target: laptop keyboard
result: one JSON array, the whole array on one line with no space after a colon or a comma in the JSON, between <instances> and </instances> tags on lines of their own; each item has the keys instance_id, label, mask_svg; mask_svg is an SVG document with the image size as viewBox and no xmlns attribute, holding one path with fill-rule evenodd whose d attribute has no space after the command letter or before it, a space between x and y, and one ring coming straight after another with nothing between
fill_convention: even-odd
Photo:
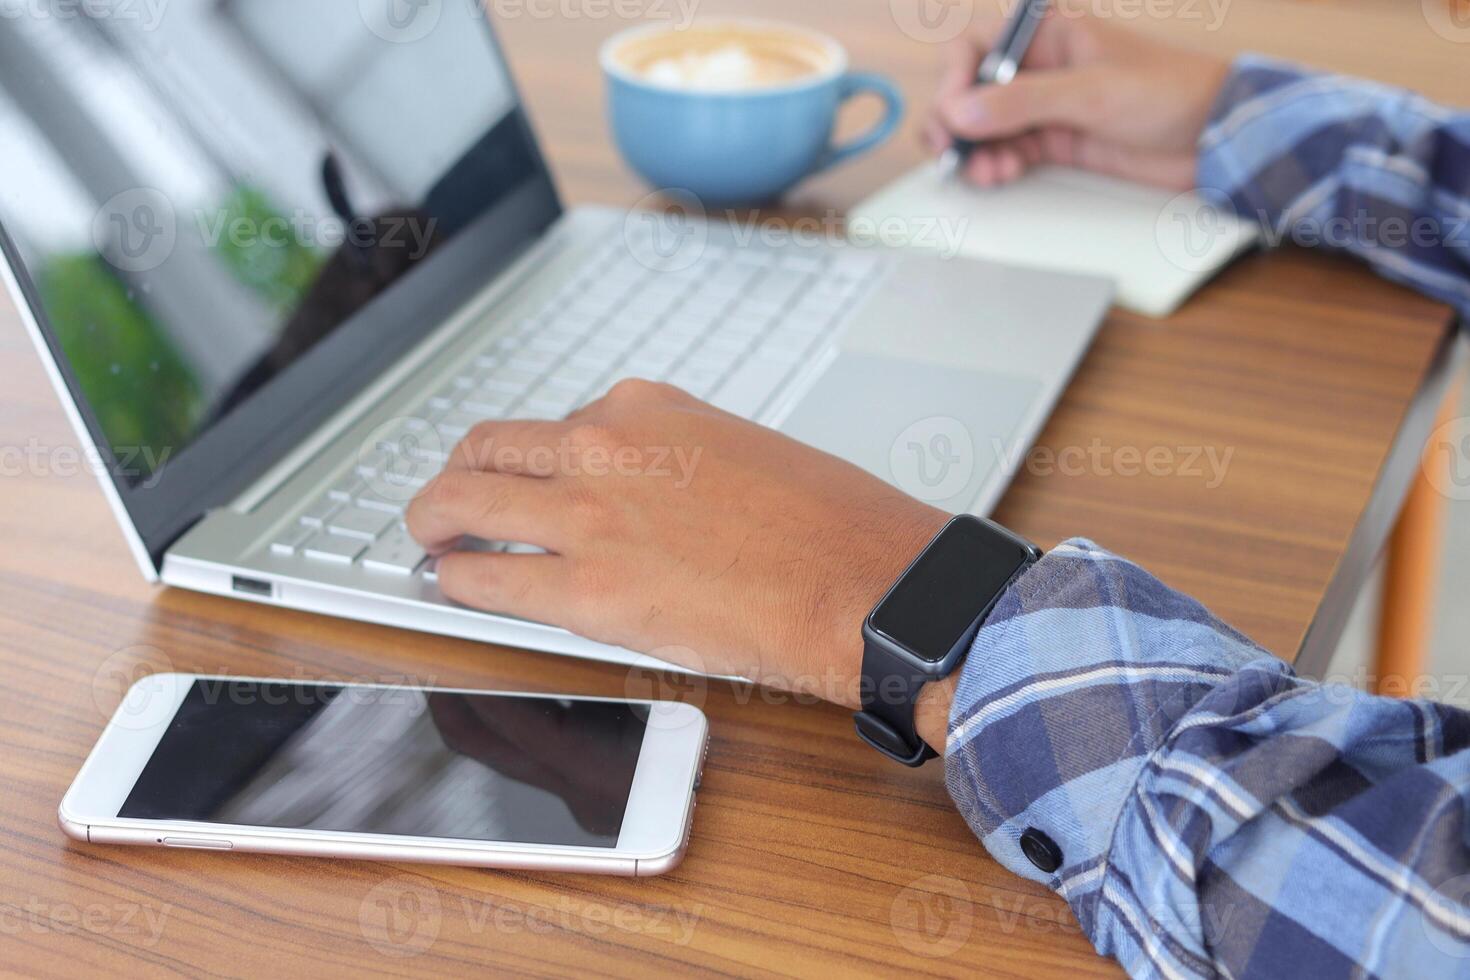
<instances>
[{"instance_id":1,"label":"laptop keyboard","mask_svg":"<svg viewBox=\"0 0 1470 980\"><path fill-rule=\"evenodd\" d=\"M657 271L639 262L621 231L540 310L482 348L414 410L382 430L320 498L310 501L271 543L271 552L312 564L356 565L374 572L434 578L433 564L407 533L401 518L411 498L435 475L459 440L480 420L511 417L557 419L600 397L619 380L632 377L666 381L733 413L761 422L809 359L831 344L845 316L880 275L886 263L875 256L853 251L826 253L707 246L691 265L677 271ZM498 551L539 551L516 543L467 541L464 547Z\"/></svg>"}]
</instances>

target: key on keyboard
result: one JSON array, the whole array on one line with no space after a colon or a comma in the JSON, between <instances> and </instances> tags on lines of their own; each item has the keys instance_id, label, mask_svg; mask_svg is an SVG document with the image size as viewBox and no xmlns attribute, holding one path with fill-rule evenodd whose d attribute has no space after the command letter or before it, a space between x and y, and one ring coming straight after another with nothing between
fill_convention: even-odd
<instances>
[{"instance_id":1,"label":"key on keyboard","mask_svg":"<svg viewBox=\"0 0 1470 980\"><path fill-rule=\"evenodd\" d=\"M361 560L365 568L404 575L412 574L424 561L428 554L408 535L405 528L398 526L388 532L368 550Z\"/></svg>"},{"instance_id":2,"label":"key on keyboard","mask_svg":"<svg viewBox=\"0 0 1470 980\"><path fill-rule=\"evenodd\" d=\"M366 548L368 543L360 539L344 537L325 533L318 533L306 543L303 552L307 558L321 560L341 564L351 564Z\"/></svg>"},{"instance_id":3,"label":"key on keyboard","mask_svg":"<svg viewBox=\"0 0 1470 980\"><path fill-rule=\"evenodd\" d=\"M370 541L377 540L395 521L393 515L382 511L349 505L336 513L328 520L328 529L332 534L358 538Z\"/></svg>"}]
</instances>

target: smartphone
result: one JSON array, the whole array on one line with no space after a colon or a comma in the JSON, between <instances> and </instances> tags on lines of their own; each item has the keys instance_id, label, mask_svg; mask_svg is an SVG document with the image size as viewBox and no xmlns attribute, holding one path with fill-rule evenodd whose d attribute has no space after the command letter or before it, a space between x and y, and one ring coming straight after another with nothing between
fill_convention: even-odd
<instances>
[{"instance_id":1,"label":"smartphone","mask_svg":"<svg viewBox=\"0 0 1470 980\"><path fill-rule=\"evenodd\" d=\"M68 836L90 842L643 876L660 874L678 865L688 844L697 787L707 750L708 723L699 708L676 702L651 702L383 685L337 684L158 673L131 687L60 804L59 821Z\"/></svg>"}]
</instances>

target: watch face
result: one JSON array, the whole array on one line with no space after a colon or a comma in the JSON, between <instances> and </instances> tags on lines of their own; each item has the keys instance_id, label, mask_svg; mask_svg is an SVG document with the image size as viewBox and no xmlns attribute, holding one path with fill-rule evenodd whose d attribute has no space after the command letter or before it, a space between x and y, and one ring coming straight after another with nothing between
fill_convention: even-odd
<instances>
[{"instance_id":1,"label":"watch face","mask_svg":"<svg viewBox=\"0 0 1470 980\"><path fill-rule=\"evenodd\" d=\"M979 520L962 518L951 522L916 561L871 614L869 625L928 664L944 660L964 638L986 607L1031 555L1021 542Z\"/></svg>"}]
</instances>

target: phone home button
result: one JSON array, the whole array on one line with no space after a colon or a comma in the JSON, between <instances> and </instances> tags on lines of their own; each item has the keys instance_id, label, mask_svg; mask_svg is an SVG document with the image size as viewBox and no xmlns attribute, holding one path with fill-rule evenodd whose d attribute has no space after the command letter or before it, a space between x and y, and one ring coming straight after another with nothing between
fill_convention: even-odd
<instances>
[{"instance_id":1,"label":"phone home button","mask_svg":"<svg viewBox=\"0 0 1470 980\"><path fill-rule=\"evenodd\" d=\"M223 850L232 848L232 842L228 840L207 838L179 837L165 837L162 842L165 846L182 848Z\"/></svg>"}]
</instances>

